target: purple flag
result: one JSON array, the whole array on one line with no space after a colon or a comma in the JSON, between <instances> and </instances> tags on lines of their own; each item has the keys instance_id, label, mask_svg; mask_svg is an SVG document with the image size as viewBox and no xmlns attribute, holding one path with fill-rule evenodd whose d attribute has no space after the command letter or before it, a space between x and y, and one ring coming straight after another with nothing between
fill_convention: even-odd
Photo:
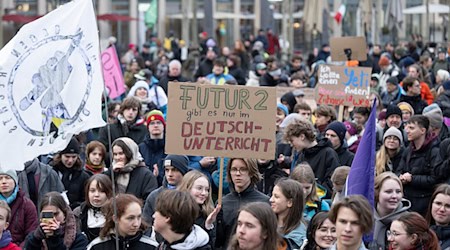
<instances>
[{"instance_id":1,"label":"purple flag","mask_svg":"<svg viewBox=\"0 0 450 250\"><path fill-rule=\"evenodd\" d=\"M367 198L372 207L374 207L374 183L375 171L376 149L376 100L375 100L368 120L365 129L363 136L359 145L352 164L351 169L347 178L345 192L346 196L359 194Z\"/></svg>"}]
</instances>

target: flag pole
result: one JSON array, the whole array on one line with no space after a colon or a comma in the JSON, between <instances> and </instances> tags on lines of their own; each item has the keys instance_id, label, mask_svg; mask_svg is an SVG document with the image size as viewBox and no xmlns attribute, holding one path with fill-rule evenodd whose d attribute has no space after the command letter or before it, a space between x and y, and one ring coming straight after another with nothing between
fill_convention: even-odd
<instances>
[{"instance_id":1,"label":"flag pole","mask_svg":"<svg viewBox=\"0 0 450 250\"><path fill-rule=\"evenodd\" d=\"M219 182L218 199L218 205L222 205L223 187L223 177L224 161L224 157L220 157L219 172Z\"/></svg>"},{"instance_id":2,"label":"flag pole","mask_svg":"<svg viewBox=\"0 0 450 250\"><path fill-rule=\"evenodd\" d=\"M118 233L117 216L117 209L115 183L115 178L112 164L113 160L112 155L112 148L110 124L108 122L109 115L108 106L108 97L105 90L103 93L105 104L106 123L108 138L108 144L109 156L111 165L110 168L111 172L112 190L112 201L114 218L114 223L115 233L116 235L115 240L116 250L119 250L119 237ZM104 83L104 91L106 88L103 73L103 63L101 63L102 71L103 85ZM99 46L100 57L101 55L101 51Z\"/></svg>"}]
</instances>

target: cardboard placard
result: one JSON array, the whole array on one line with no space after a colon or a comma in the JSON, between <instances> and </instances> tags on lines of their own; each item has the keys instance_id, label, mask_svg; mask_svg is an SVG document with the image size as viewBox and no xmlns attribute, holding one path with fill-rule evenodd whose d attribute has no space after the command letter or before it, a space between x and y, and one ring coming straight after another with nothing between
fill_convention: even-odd
<instances>
[{"instance_id":1,"label":"cardboard placard","mask_svg":"<svg viewBox=\"0 0 450 250\"><path fill-rule=\"evenodd\" d=\"M330 40L331 55L332 61L347 61L348 59L344 50L351 49L351 60L366 61L367 59L366 46L366 42L364 37L332 37Z\"/></svg>"},{"instance_id":2,"label":"cardboard placard","mask_svg":"<svg viewBox=\"0 0 450 250\"><path fill-rule=\"evenodd\" d=\"M276 89L272 88L219 85L205 85L190 83L169 82L169 99L167 115L166 153L205 156L243 158L274 159L276 144L275 140L276 128L275 122L276 106Z\"/></svg>"},{"instance_id":3,"label":"cardboard placard","mask_svg":"<svg viewBox=\"0 0 450 250\"><path fill-rule=\"evenodd\" d=\"M326 65L319 65L318 82L316 89L316 99L318 104L354 106L362 106L366 107L370 106L369 96L370 94L370 90L371 68L365 67L350 67Z\"/></svg>"}]
</instances>

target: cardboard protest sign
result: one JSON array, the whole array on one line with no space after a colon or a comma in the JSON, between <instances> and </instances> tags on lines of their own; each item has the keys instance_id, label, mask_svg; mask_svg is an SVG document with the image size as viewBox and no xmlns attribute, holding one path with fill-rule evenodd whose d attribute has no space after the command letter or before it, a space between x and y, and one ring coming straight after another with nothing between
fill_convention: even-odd
<instances>
[{"instance_id":1,"label":"cardboard protest sign","mask_svg":"<svg viewBox=\"0 0 450 250\"><path fill-rule=\"evenodd\" d=\"M326 65L319 65L318 82L316 89L316 99L318 104L354 106L362 106L366 107L370 105L369 97L370 93L370 86L371 68L361 67L350 67Z\"/></svg>"},{"instance_id":2,"label":"cardboard protest sign","mask_svg":"<svg viewBox=\"0 0 450 250\"><path fill-rule=\"evenodd\" d=\"M330 40L331 55L332 61L346 61L348 60L346 52L351 51L351 60L366 61L367 59L366 46L365 37L332 37Z\"/></svg>"},{"instance_id":3,"label":"cardboard protest sign","mask_svg":"<svg viewBox=\"0 0 450 250\"><path fill-rule=\"evenodd\" d=\"M275 123L276 105L276 88L270 88L217 85L203 85L192 83L169 82L169 99L167 116L166 153L173 154L183 154L190 155L244 158L273 159L275 155L275 141L276 127Z\"/></svg>"}]
</instances>

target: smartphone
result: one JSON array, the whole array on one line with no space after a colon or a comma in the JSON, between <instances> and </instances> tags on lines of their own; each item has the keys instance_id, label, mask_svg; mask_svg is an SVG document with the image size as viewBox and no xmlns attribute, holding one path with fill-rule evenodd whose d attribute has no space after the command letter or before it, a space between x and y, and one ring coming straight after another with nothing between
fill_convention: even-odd
<instances>
[{"instance_id":1,"label":"smartphone","mask_svg":"<svg viewBox=\"0 0 450 250\"><path fill-rule=\"evenodd\" d=\"M41 213L41 220L40 218L41 223L49 223L54 217L53 211L49 211L43 210ZM53 233L48 233L50 234L46 234L49 235L53 235Z\"/></svg>"}]
</instances>

